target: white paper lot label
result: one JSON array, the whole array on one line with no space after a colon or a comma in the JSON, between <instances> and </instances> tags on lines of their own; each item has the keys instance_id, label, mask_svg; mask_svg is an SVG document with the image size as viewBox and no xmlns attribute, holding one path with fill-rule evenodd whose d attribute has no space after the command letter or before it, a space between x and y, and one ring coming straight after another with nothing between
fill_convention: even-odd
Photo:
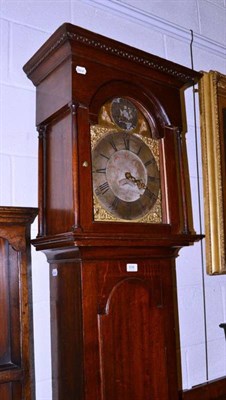
<instances>
[{"instance_id":1,"label":"white paper lot label","mask_svg":"<svg viewBox=\"0 0 226 400\"><path fill-rule=\"evenodd\" d=\"M85 67L83 66L76 66L76 72L79 74L86 75L87 71Z\"/></svg>"},{"instance_id":2,"label":"white paper lot label","mask_svg":"<svg viewBox=\"0 0 226 400\"><path fill-rule=\"evenodd\" d=\"M127 265L126 263L126 268L127 272L137 272L138 270L138 264L134 263L128 263Z\"/></svg>"}]
</instances>

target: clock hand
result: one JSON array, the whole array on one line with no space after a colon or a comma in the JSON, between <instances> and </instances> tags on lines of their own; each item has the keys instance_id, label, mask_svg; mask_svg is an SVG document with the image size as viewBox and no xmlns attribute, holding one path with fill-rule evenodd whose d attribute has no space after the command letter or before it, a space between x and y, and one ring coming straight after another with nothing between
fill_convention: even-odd
<instances>
[{"instance_id":1,"label":"clock hand","mask_svg":"<svg viewBox=\"0 0 226 400\"><path fill-rule=\"evenodd\" d=\"M132 176L130 172L125 172L125 178L131 182L139 188L137 189L146 189L147 187L142 180L143 179L136 179L136 178Z\"/></svg>"}]
</instances>

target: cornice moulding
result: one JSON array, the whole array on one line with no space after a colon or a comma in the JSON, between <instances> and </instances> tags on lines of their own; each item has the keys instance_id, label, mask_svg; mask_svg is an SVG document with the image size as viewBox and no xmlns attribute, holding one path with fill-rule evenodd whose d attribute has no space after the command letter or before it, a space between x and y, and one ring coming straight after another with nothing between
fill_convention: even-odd
<instances>
[{"instance_id":1,"label":"cornice moulding","mask_svg":"<svg viewBox=\"0 0 226 400\"><path fill-rule=\"evenodd\" d=\"M133 6L127 4L123 4L118 0L82 0L86 4L98 8L104 11L109 11L120 17L124 17L138 24L150 27L162 33L190 43L191 41L191 30L182 27L145 11L139 9ZM220 43L194 32L193 33L193 45L206 51L207 50L219 56L226 56L226 46Z\"/></svg>"},{"instance_id":2,"label":"cornice moulding","mask_svg":"<svg viewBox=\"0 0 226 400\"><path fill-rule=\"evenodd\" d=\"M45 67L43 70L44 74L32 75L41 64L45 63L48 58L52 53L58 51L62 46L65 49L58 53L58 63L60 63L69 56L68 49L64 46L66 42L70 42L73 47L73 53L82 45L84 49L88 50L94 48L111 56L115 56L144 66L150 69L155 70L177 79L177 84L181 83L182 85L190 83L194 84L197 80L197 73L188 68L179 65L166 60L162 63L163 59L155 55L147 53L138 49L132 49L132 47L126 46L122 43L105 37L99 34L95 34L95 38L93 38L93 33L80 27L67 23L63 23L43 45L25 65L23 68L29 79L31 79L35 86L50 72L51 67L47 70Z\"/></svg>"}]
</instances>

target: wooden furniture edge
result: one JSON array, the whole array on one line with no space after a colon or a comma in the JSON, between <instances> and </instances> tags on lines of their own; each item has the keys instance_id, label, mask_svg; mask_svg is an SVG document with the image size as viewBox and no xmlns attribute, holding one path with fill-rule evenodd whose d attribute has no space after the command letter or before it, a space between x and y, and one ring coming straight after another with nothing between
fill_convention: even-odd
<instances>
[{"instance_id":1,"label":"wooden furniture edge","mask_svg":"<svg viewBox=\"0 0 226 400\"><path fill-rule=\"evenodd\" d=\"M203 384L195 387L189 390L182 391L180 394L180 400L225 400L226 398L226 377L222 377L224 378L217 379Z\"/></svg>"}]
</instances>

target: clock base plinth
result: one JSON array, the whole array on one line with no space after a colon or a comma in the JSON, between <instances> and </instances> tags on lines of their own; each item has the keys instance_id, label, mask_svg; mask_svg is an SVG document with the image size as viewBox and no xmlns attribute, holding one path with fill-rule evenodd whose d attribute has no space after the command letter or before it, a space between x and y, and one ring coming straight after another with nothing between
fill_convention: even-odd
<instances>
[{"instance_id":1,"label":"clock base plinth","mask_svg":"<svg viewBox=\"0 0 226 400\"><path fill-rule=\"evenodd\" d=\"M53 386L53 398L60 400L70 399L83 400L94 400L98 399L109 400L151 400L176 400L180 389L177 376L176 336L178 331L175 301L176 296L175 281L175 258L178 252L177 248L124 247L116 247L70 246L70 247L45 250L50 267L51 319Z\"/></svg>"}]
</instances>

